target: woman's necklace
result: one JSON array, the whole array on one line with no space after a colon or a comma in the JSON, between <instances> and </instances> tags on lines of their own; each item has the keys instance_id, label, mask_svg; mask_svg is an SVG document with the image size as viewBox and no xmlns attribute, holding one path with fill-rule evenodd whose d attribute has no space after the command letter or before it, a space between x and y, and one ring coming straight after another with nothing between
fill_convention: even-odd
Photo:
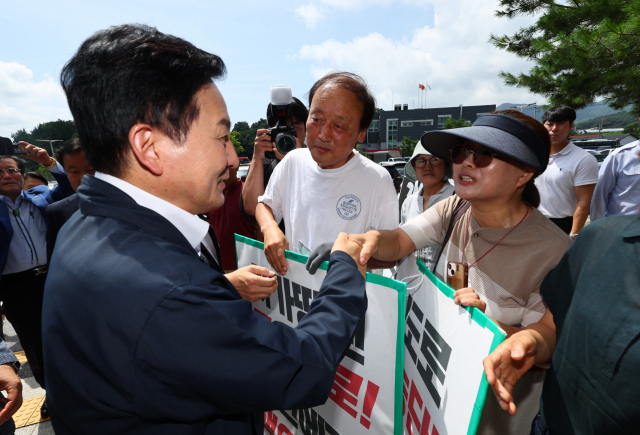
<instances>
[{"instance_id":1,"label":"woman's necklace","mask_svg":"<svg viewBox=\"0 0 640 435\"><path fill-rule=\"evenodd\" d=\"M523 222L528 215L530 210L528 206L525 214L519 223L510 230L499 240L481 256L475 261L471 264L467 266L467 264L464 260L467 243L467 239L471 217L469 216L464 238L462 254L462 262L465 266L467 270L481 260L485 256L490 252L503 240Z\"/></svg>"}]
</instances>

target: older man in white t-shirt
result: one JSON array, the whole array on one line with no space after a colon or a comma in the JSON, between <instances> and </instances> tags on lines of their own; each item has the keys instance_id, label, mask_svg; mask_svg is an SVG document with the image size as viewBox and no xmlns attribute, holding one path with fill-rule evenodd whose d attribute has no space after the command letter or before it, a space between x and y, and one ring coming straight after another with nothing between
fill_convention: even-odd
<instances>
[{"instance_id":1,"label":"older man in white t-shirt","mask_svg":"<svg viewBox=\"0 0 640 435\"><path fill-rule=\"evenodd\" d=\"M264 237L265 252L270 263L279 274L285 274L287 269L284 253L285 249L307 254L334 240L339 232L359 234L374 229L392 230L398 227L398 201L392 181L387 171L355 151L356 144L364 139L375 109L375 102L360 76L348 73L330 73L316 82L309 93L310 114L307 123L307 148L291 151L275 169L263 196L259 197L256 218ZM379 262L368 267L392 267L392 263ZM277 224L283 218L285 223L286 235L282 233Z\"/></svg>"},{"instance_id":2,"label":"older man in white t-shirt","mask_svg":"<svg viewBox=\"0 0 640 435\"><path fill-rule=\"evenodd\" d=\"M559 106L550 109L544 113L542 120L549 133L551 141L551 153L547 169L534 181L540 193L541 201L538 209L574 240L584 225L589 214L592 195L598 179L598 166L595 157L572 143L568 138L569 133L573 128L576 115L575 111L567 106Z\"/></svg>"}]
</instances>

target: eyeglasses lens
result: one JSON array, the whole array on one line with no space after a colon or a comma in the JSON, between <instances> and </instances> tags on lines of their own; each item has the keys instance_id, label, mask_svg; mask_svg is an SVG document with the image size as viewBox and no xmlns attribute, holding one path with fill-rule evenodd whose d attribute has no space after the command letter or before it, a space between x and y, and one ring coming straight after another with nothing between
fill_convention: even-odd
<instances>
[{"instance_id":1,"label":"eyeglasses lens","mask_svg":"<svg viewBox=\"0 0 640 435\"><path fill-rule=\"evenodd\" d=\"M11 168L5 170L4 169L0 169L0 176L4 175L5 172L9 174L9 175L13 175L18 172L19 172L19 169Z\"/></svg>"}]
</instances>

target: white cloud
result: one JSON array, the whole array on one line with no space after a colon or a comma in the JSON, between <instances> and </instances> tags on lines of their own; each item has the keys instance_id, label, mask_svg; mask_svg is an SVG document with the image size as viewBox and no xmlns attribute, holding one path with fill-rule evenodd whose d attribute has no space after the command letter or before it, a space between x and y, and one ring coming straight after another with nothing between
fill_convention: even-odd
<instances>
[{"instance_id":1,"label":"white cloud","mask_svg":"<svg viewBox=\"0 0 640 435\"><path fill-rule=\"evenodd\" d=\"M73 119L68 108L63 90L52 78L47 76L44 80L37 82L33 81L33 72L25 66L15 62L5 63L0 61L0 136L8 137L19 129L24 128L28 131L32 129L40 123L62 119Z\"/></svg>"},{"instance_id":2,"label":"white cloud","mask_svg":"<svg viewBox=\"0 0 640 435\"><path fill-rule=\"evenodd\" d=\"M306 24L307 28L311 29L315 28L320 20L323 16L322 12L315 4L311 3L306 5L301 6L295 9L295 13L301 17L302 17Z\"/></svg>"},{"instance_id":3,"label":"white cloud","mask_svg":"<svg viewBox=\"0 0 640 435\"><path fill-rule=\"evenodd\" d=\"M405 103L411 107L418 106L418 83L428 81L432 89L428 93L426 103L428 107L487 104L543 102L543 98L536 96L525 90L506 86L497 75L501 70L515 73L529 70L532 64L496 48L487 42L491 33L499 35L512 33L517 29L531 23L533 18L527 17L516 20L498 19L494 15L498 2L478 2L474 0L432 0L435 12L434 26L416 29L409 40L394 40L377 33L373 33L347 41L328 40L320 44L302 46L298 55L300 59L311 61L311 72L317 79L328 71L337 69L353 71L361 74L373 88L380 108L392 109L392 91L394 104ZM360 4L359 0L344 0L352 5Z\"/></svg>"}]
</instances>

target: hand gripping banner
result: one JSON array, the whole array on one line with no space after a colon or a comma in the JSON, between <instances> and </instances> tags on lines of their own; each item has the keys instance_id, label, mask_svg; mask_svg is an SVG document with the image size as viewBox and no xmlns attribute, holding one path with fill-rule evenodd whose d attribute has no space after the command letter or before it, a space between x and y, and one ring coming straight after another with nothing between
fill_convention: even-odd
<instances>
[{"instance_id":1,"label":"hand gripping banner","mask_svg":"<svg viewBox=\"0 0 640 435\"><path fill-rule=\"evenodd\" d=\"M368 301L368 308L363 322L358 326L352 343L338 368L331 394L325 404L311 409L277 410L265 413L265 434L278 435L339 435L372 435L387 434L400 435L402 431L402 404L406 284L376 275L367 274L366 286ZM308 257L285 250L288 269L286 275L278 278L278 289L269 297L253 304L255 310L273 321L278 321L295 327L308 310L311 302L316 295L326 274L328 263L324 262L314 276L304 269ZM267 261L261 242L235 235L238 268L253 264L273 269Z\"/></svg>"},{"instance_id":2,"label":"hand gripping banner","mask_svg":"<svg viewBox=\"0 0 640 435\"><path fill-rule=\"evenodd\" d=\"M410 255L399 264L397 278L409 281L406 311L406 327L405 336L403 429L405 434L416 435L452 435L465 434L472 435L476 433L489 387L484 374L483 359L505 339L506 335L502 329L478 309L459 306L454 303L453 290L441 281L425 267L423 262Z\"/></svg>"}]
</instances>

